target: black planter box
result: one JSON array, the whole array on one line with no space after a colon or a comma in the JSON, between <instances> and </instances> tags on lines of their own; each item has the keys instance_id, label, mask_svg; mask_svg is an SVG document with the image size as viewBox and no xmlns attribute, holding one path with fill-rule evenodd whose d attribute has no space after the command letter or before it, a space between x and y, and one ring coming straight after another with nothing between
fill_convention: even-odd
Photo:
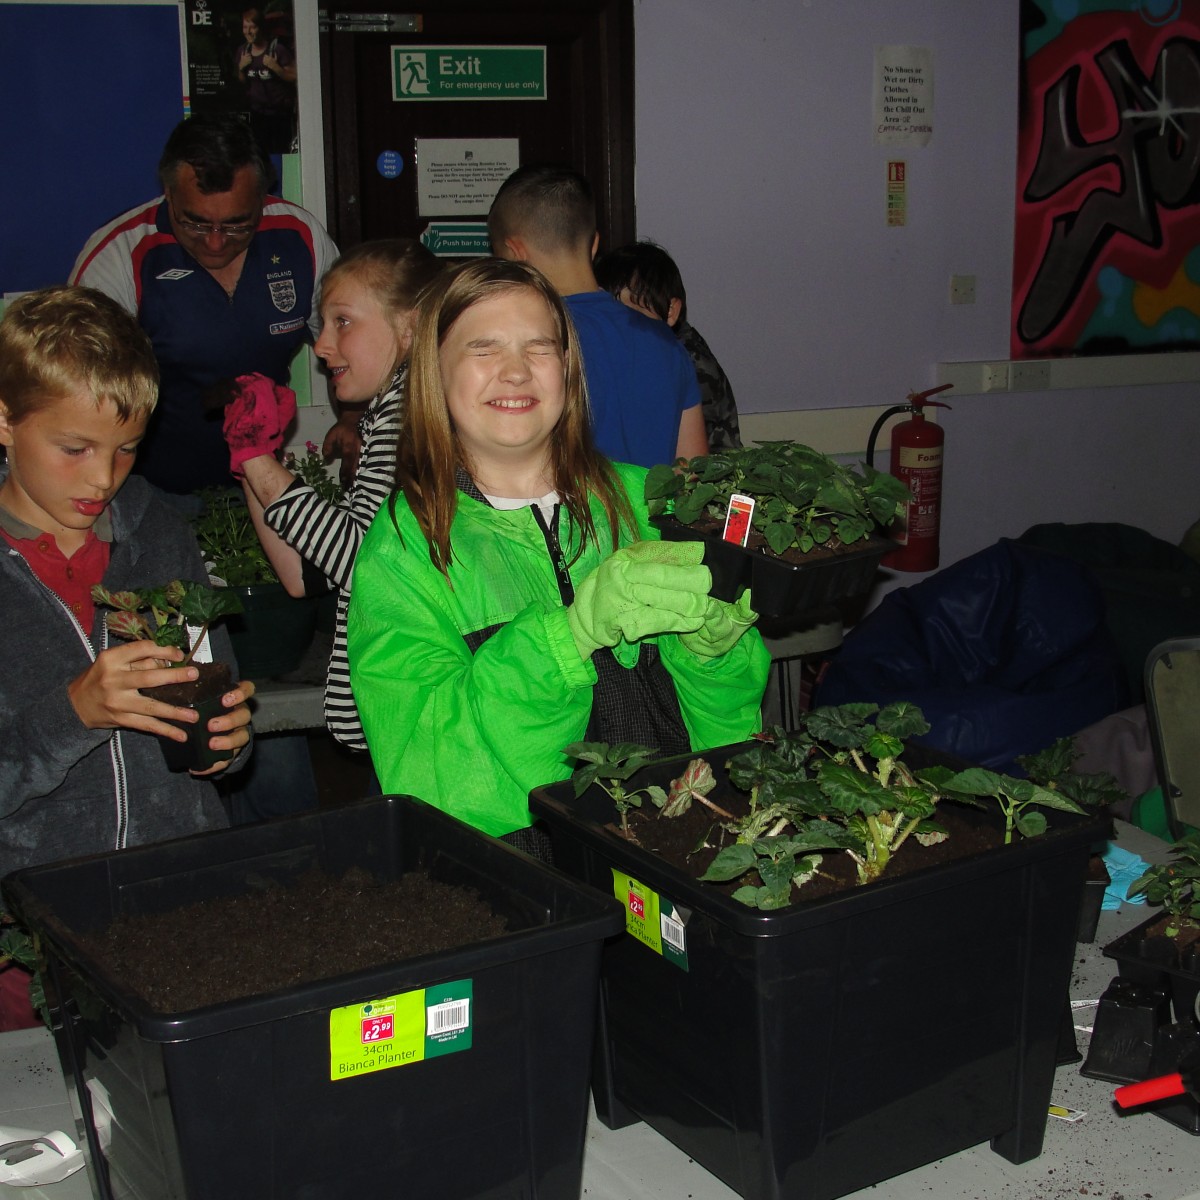
<instances>
[{"instance_id":1,"label":"black planter box","mask_svg":"<svg viewBox=\"0 0 1200 1200\"><path fill-rule=\"evenodd\" d=\"M407 797L385 797L353 806L17 872L3 882L4 899L14 914L44 940L53 988L64 998L55 1033L74 1107L82 1112L93 1190L98 1200L393 1200L397 1197L575 1200L579 1197L601 940L623 928L616 902ZM471 887L508 920L510 932L494 940L177 1015L157 1012L93 963L73 932L103 929L117 914L164 911L197 900L243 892L269 879L287 881L315 866L337 876L356 866L385 881L421 867L438 879ZM398 1015L420 991L415 1028L425 1032L425 1053L399 1065L338 1075L345 1043L335 1043L332 1022L349 1016L355 1051L373 1042L353 1007L395 999ZM439 987L458 996L469 983L469 1039L449 1053L426 1022ZM392 1044L403 1050L399 1014Z\"/></svg>"},{"instance_id":2,"label":"black planter box","mask_svg":"<svg viewBox=\"0 0 1200 1200\"><path fill-rule=\"evenodd\" d=\"M1015 1163L1035 1158L1042 1148L1089 852L1108 832L1110 821L1050 813L1052 832L1034 839L768 914L746 908L603 828L613 820L612 801L595 787L576 800L570 782L534 789L530 808L550 826L557 866L643 911L645 944L630 934L605 946L594 1097L599 1117L612 1128L641 1118L747 1200L830 1200L990 1139L994 1150ZM687 757L649 767L636 781L667 783ZM737 745L705 753L719 780Z\"/></svg>"},{"instance_id":3,"label":"black planter box","mask_svg":"<svg viewBox=\"0 0 1200 1200\"><path fill-rule=\"evenodd\" d=\"M789 617L825 606L840 598L869 591L881 558L897 547L893 541L876 535L828 557L817 557L805 563L791 563L723 540L719 532L708 533L682 524L669 515L651 518L664 540L704 542L705 548L704 565L708 566L714 580L709 593L716 598L732 603L745 585L751 588L754 610L764 617Z\"/></svg>"}]
</instances>

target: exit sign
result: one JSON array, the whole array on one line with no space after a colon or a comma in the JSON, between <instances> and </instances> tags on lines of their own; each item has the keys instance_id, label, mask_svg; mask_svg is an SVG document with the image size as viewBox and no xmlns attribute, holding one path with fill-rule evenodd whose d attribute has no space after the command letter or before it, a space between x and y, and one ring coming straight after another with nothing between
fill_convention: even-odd
<instances>
[{"instance_id":1,"label":"exit sign","mask_svg":"<svg viewBox=\"0 0 1200 1200\"><path fill-rule=\"evenodd\" d=\"M545 47L517 46L408 46L391 46L393 99L397 101L468 100L546 100Z\"/></svg>"}]
</instances>

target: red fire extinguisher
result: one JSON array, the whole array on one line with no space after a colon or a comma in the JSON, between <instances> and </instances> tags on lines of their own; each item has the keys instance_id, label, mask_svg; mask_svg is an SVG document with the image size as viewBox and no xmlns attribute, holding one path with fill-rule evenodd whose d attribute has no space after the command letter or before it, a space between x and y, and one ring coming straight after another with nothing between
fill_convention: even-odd
<instances>
[{"instance_id":1,"label":"red fire extinguisher","mask_svg":"<svg viewBox=\"0 0 1200 1200\"><path fill-rule=\"evenodd\" d=\"M912 413L912 418L895 426L891 432L891 456L890 473L906 483L913 497L897 524L887 531L889 537L899 543L899 548L882 558L882 566L904 571L929 571L938 567L944 432L938 425L927 422L923 410L927 406L950 408L947 404L929 398L953 385L944 384L921 393L909 392L907 404L888 408L874 424L868 441L867 460L872 466L877 435L887 420L900 413Z\"/></svg>"}]
</instances>

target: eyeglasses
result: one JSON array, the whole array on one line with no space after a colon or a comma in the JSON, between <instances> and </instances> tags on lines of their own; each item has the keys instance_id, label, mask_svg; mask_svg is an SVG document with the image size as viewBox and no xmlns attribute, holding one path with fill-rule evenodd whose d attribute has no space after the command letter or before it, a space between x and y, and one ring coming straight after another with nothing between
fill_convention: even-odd
<instances>
[{"instance_id":1,"label":"eyeglasses","mask_svg":"<svg viewBox=\"0 0 1200 1200\"><path fill-rule=\"evenodd\" d=\"M232 225L194 222L181 219L174 209L173 203L169 201L171 214L176 225L185 232L193 236L206 237L212 234L219 235L230 241L246 240L252 237L258 227L258 223Z\"/></svg>"}]
</instances>

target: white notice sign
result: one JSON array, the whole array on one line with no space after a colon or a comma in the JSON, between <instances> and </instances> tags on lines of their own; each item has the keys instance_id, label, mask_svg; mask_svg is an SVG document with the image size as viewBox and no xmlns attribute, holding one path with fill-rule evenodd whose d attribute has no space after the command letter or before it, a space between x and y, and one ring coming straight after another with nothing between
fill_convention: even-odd
<instances>
[{"instance_id":1,"label":"white notice sign","mask_svg":"<svg viewBox=\"0 0 1200 1200\"><path fill-rule=\"evenodd\" d=\"M484 139L416 139L416 161L419 214L424 217L445 216L486 215L501 184L519 165L519 139L488 138Z\"/></svg>"},{"instance_id":2,"label":"white notice sign","mask_svg":"<svg viewBox=\"0 0 1200 1200\"><path fill-rule=\"evenodd\" d=\"M876 46L873 103L874 141L875 145L923 147L929 143L933 129L933 49L928 47L902 46Z\"/></svg>"}]
</instances>

